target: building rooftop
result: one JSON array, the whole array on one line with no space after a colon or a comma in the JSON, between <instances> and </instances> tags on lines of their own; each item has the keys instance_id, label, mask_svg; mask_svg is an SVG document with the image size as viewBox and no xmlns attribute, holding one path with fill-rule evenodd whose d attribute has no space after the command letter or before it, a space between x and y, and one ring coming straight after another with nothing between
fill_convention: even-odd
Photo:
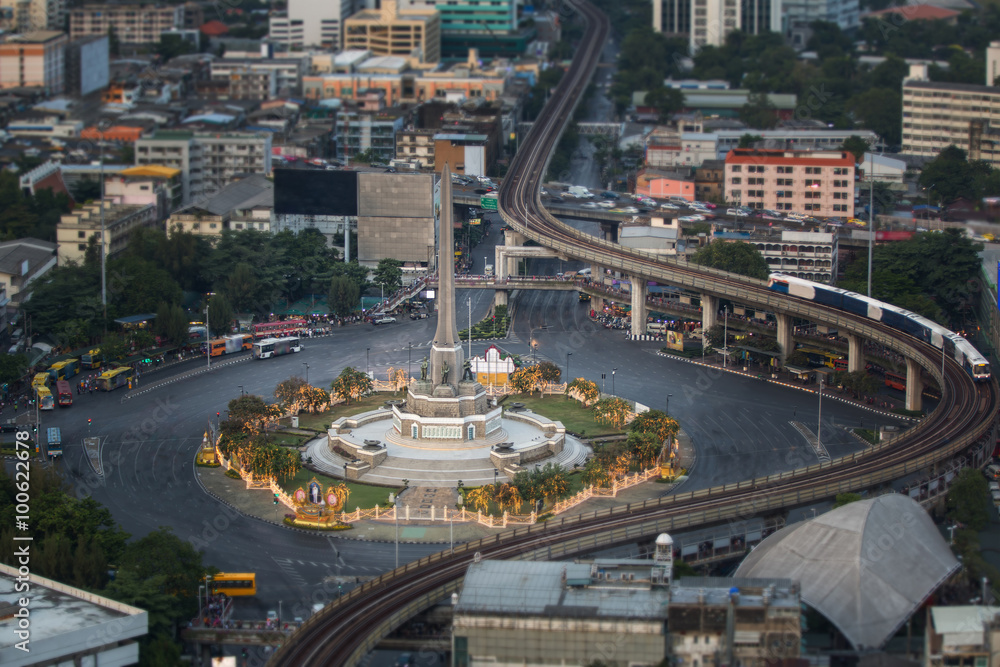
<instances>
[{"instance_id":1,"label":"building rooftop","mask_svg":"<svg viewBox=\"0 0 1000 667\"><path fill-rule=\"evenodd\" d=\"M57 248L57 244L29 237L0 243L0 273L20 276L25 273L23 269L27 269L26 273L31 273L41 264L54 259Z\"/></svg>"},{"instance_id":2,"label":"building rooftop","mask_svg":"<svg viewBox=\"0 0 1000 667\"><path fill-rule=\"evenodd\" d=\"M972 92L984 94L1000 95L1000 87L989 86L974 84L939 82L916 80L904 80L903 84L904 88L918 88L938 90L945 90L961 92Z\"/></svg>"},{"instance_id":3,"label":"building rooftop","mask_svg":"<svg viewBox=\"0 0 1000 667\"><path fill-rule=\"evenodd\" d=\"M177 213L184 214L199 210L221 216L229 214L234 210L261 207L273 207L274 201L274 186L272 181L260 174L254 174L226 186L216 193L205 198L196 203L179 210Z\"/></svg>"},{"instance_id":4,"label":"building rooftop","mask_svg":"<svg viewBox=\"0 0 1000 667\"><path fill-rule=\"evenodd\" d=\"M120 173L125 176L138 177L150 177L170 179L182 173L181 170L164 166L154 165L143 165L122 170Z\"/></svg>"},{"instance_id":5,"label":"building rooftop","mask_svg":"<svg viewBox=\"0 0 1000 667\"><path fill-rule=\"evenodd\" d=\"M786 164L791 161L806 164L810 166L828 166L853 167L855 163L853 154L845 151L838 152L826 150L822 151L812 151L785 149L741 149L737 148L729 151L725 160L726 164Z\"/></svg>"},{"instance_id":6,"label":"building rooftop","mask_svg":"<svg viewBox=\"0 0 1000 667\"><path fill-rule=\"evenodd\" d=\"M939 634L953 635L946 641L946 645L974 645L981 644L983 640L983 627L986 622L993 620L996 615L1000 613L1000 607L973 605L937 607L931 607L931 614L934 630Z\"/></svg>"},{"instance_id":7,"label":"building rooftop","mask_svg":"<svg viewBox=\"0 0 1000 667\"><path fill-rule=\"evenodd\" d=\"M31 653L26 653L14 647L19 640L15 634L17 618L10 618L0 621L0 662L11 667L61 661L57 659L88 646L96 646L90 642L96 637L100 638L98 645L110 645L146 635L148 628L148 615L146 611L32 574L30 583ZM27 594L15 590L17 569L0 563L0 599L11 601Z\"/></svg>"},{"instance_id":8,"label":"building rooftop","mask_svg":"<svg viewBox=\"0 0 1000 667\"><path fill-rule=\"evenodd\" d=\"M758 577L781 576L801 582L801 600L830 620L857 649L881 647L942 583L957 570L960 566L932 520L917 502L901 494L890 494L871 499L854 502L809 520L786 527L768 537L747 556L736 571L737 576Z\"/></svg>"},{"instance_id":9,"label":"building rooftop","mask_svg":"<svg viewBox=\"0 0 1000 667\"><path fill-rule=\"evenodd\" d=\"M367 59L371 54L370 50L362 49L349 49L340 52L334 56L334 65L343 67L357 64Z\"/></svg>"},{"instance_id":10,"label":"building rooftop","mask_svg":"<svg viewBox=\"0 0 1000 667\"><path fill-rule=\"evenodd\" d=\"M864 13L860 17L875 17L884 16L890 14L899 14L906 20L940 20L953 18L959 16L961 12L955 10L928 4L912 4L896 7L891 7L886 9Z\"/></svg>"},{"instance_id":11,"label":"building rooftop","mask_svg":"<svg viewBox=\"0 0 1000 667\"><path fill-rule=\"evenodd\" d=\"M44 43L61 37L65 35L62 31L48 30L41 30L27 33L15 37L10 41L22 43Z\"/></svg>"}]
</instances>

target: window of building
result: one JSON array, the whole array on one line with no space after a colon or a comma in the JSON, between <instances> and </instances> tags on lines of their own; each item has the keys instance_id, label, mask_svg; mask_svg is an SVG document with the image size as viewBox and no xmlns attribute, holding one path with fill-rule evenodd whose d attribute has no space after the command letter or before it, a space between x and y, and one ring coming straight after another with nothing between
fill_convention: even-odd
<instances>
[{"instance_id":1,"label":"window of building","mask_svg":"<svg viewBox=\"0 0 1000 667\"><path fill-rule=\"evenodd\" d=\"M86 244L78 244L78 251L83 252L87 251L86 250Z\"/></svg>"},{"instance_id":2,"label":"window of building","mask_svg":"<svg viewBox=\"0 0 1000 667\"><path fill-rule=\"evenodd\" d=\"M740 173L742 170L742 166L740 165L733 165L730 170L734 173Z\"/></svg>"},{"instance_id":3,"label":"window of building","mask_svg":"<svg viewBox=\"0 0 1000 667\"><path fill-rule=\"evenodd\" d=\"M846 212L847 210L847 205L845 204L834 204L832 209L836 212Z\"/></svg>"},{"instance_id":4,"label":"window of building","mask_svg":"<svg viewBox=\"0 0 1000 667\"><path fill-rule=\"evenodd\" d=\"M86 237L85 232L83 231L78 231L78 239L85 239Z\"/></svg>"},{"instance_id":5,"label":"window of building","mask_svg":"<svg viewBox=\"0 0 1000 667\"><path fill-rule=\"evenodd\" d=\"M848 169L843 167L838 167L833 170L834 175L847 175L848 171Z\"/></svg>"},{"instance_id":6,"label":"window of building","mask_svg":"<svg viewBox=\"0 0 1000 667\"><path fill-rule=\"evenodd\" d=\"M741 191L739 190L731 190L731 195L734 200L739 200L741 196Z\"/></svg>"},{"instance_id":7,"label":"window of building","mask_svg":"<svg viewBox=\"0 0 1000 667\"><path fill-rule=\"evenodd\" d=\"M732 177L731 179L731 183L734 184L741 184L741 178L739 177Z\"/></svg>"},{"instance_id":8,"label":"window of building","mask_svg":"<svg viewBox=\"0 0 1000 667\"><path fill-rule=\"evenodd\" d=\"M793 167L787 166L777 166L777 173L782 174L788 174L793 173Z\"/></svg>"}]
</instances>

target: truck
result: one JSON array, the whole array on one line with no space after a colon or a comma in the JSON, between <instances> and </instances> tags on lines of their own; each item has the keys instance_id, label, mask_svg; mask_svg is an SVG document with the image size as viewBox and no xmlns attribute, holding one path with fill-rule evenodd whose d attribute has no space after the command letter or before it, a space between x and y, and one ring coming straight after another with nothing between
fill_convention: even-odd
<instances>
[{"instance_id":1,"label":"truck","mask_svg":"<svg viewBox=\"0 0 1000 667\"><path fill-rule=\"evenodd\" d=\"M484 272L486 276L490 276L490 277L494 276L494 265L490 264L486 264L485 267Z\"/></svg>"},{"instance_id":2,"label":"truck","mask_svg":"<svg viewBox=\"0 0 1000 667\"><path fill-rule=\"evenodd\" d=\"M574 186L567 187L567 193L570 195L579 199L590 199L594 197L593 193L590 192L589 189L583 186Z\"/></svg>"},{"instance_id":3,"label":"truck","mask_svg":"<svg viewBox=\"0 0 1000 667\"><path fill-rule=\"evenodd\" d=\"M265 359L286 354L301 352L301 345L299 337L286 337L284 338L266 338L253 344L253 359Z\"/></svg>"}]
</instances>

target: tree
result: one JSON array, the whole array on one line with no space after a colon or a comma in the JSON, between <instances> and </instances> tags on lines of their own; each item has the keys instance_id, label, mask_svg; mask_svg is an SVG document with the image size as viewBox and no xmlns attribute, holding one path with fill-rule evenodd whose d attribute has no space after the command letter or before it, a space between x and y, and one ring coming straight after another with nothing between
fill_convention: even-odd
<instances>
[{"instance_id":1,"label":"tree","mask_svg":"<svg viewBox=\"0 0 1000 667\"><path fill-rule=\"evenodd\" d=\"M715 324L706 331L705 334L709 345L714 348L721 348L726 347L728 341L724 340L726 333L724 324Z\"/></svg>"},{"instance_id":2,"label":"tree","mask_svg":"<svg viewBox=\"0 0 1000 667\"><path fill-rule=\"evenodd\" d=\"M236 313L250 313L255 311L259 305L256 301L258 290L258 281L253 267L248 262L238 262L227 279L223 290Z\"/></svg>"},{"instance_id":3,"label":"tree","mask_svg":"<svg viewBox=\"0 0 1000 667\"><path fill-rule=\"evenodd\" d=\"M869 151L870 149L867 141L857 135L852 135L845 139L839 149L852 153L855 159L855 162L859 164L863 162L865 153Z\"/></svg>"},{"instance_id":4,"label":"tree","mask_svg":"<svg viewBox=\"0 0 1000 667\"><path fill-rule=\"evenodd\" d=\"M541 381L549 383L559 383L561 376L561 371L559 367L550 361L540 361L537 365L539 376Z\"/></svg>"},{"instance_id":5,"label":"tree","mask_svg":"<svg viewBox=\"0 0 1000 667\"><path fill-rule=\"evenodd\" d=\"M701 265L723 270L762 280L767 279L770 271L764 258L754 245L740 241L730 242L720 242L716 241L701 248L691 257L691 261Z\"/></svg>"},{"instance_id":6,"label":"tree","mask_svg":"<svg viewBox=\"0 0 1000 667\"><path fill-rule=\"evenodd\" d=\"M856 94L847 101L847 108L864 126L879 135L888 145L899 145L901 141L902 96L899 90L883 88L873 88Z\"/></svg>"},{"instance_id":7,"label":"tree","mask_svg":"<svg viewBox=\"0 0 1000 667\"><path fill-rule=\"evenodd\" d=\"M648 432L644 432L630 431L627 437L626 444L626 449L638 469L645 469L651 467L655 462L662 448L662 442L654 433Z\"/></svg>"},{"instance_id":8,"label":"tree","mask_svg":"<svg viewBox=\"0 0 1000 667\"><path fill-rule=\"evenodd\" d=\"M402 263L398 260L390 258L383 258L378 264L374 272L373 281L374 284L381 287L386 294L391 294L400 288L402 284L402 273L401 269Z\"/></svg>"},{"instance_id":9,"label":"tree","mask_svg":"<svg viewBox=\"0 0 1000 667\"><path fill-rule=\"evenodd\" d=\"M305 391L309 386L301 377L292 377L279 383L275 389L274 394L282 408L290 414L298 414L302 406Z\"/></svg>"},{"instance_id":10,"label":"tree","mask_svg":"<svg viewBox=\"0 0 1000 667\"><path fill-rule=\"evenodd\" d=\"M225 335L229 333L233 323L234 315L228 300L225 295L221 293L217 293L211 297L208 303L208 307L209 311L208 316L208 324L210 331L218 335Z\"/></svg>"},{"instance_id":11,"label":"tree","mask_svg":"<svg viewBox=\"0 0 1000 667\"><path fill-rule=\"evenodd\" d=\"M100 181L89 178L85 178L77 181L70 187L70 191L73 198L76 202L85 203L90 201L99 200L101 193Z\"/></svg>"},{"instance_id":12,"label":"tree","mask_svg":"<svg viewBox=\"0 0 1000 667\"><path fill-rule=\"evenodd\" d=\"M739 113L740 120L746 124L750 129L769 130L777 126L778 116L775 107L766 94L757 92L749 95L747 103L742 106Z\"/></svg>"},{"instance_id":13,"label":"tree","mask_svg":"<svg viewBox=\"0 0 1000 667\"><path fill-rule=\"evenodd\" d=\"M345 367L331 386L334 395L343 399L348 405L352 399L356 399L371 392L373 389L374 384L371 378L367 374L357 370L352 367Z\"/></svg>"},{"instance_id":14,"label":"tree","mask_svg":"<svg viewBox=\"0 0 1000 667\"><path fill-rule=\"evenodd\" d=\"M648 90L645 99L645 104L656 109L661 123L665 123L669 121L670 117L684 108L685 103L685 99L682 91L674 88L667 88L660 83Z\"/></svg>"},{"instance_id":15,"label":"tree","mask_svg":"<svg viewBox=\"0 0 1000 667\"><path fill-rule=\"evenodd\" d=\"M160 302L181 303L182 291L179 285L168 272L151 261L137 257L129 253L107 262L107 288L109 309L121 316L155 312Z\"/></svg>"},{"instance_id":16,"label":"tree","mask_svg":"<svg viewBox=\"0 0 1000 667\"><path fill-rule=\"evenodd\" d=\"M594 419L599 424L612 426L614 428L622 428L626 423L632 414L632 410L630 404L625 400L618 398L606 398L598 401L594 406Z\"/></svg>"},{"instance_id":17,"label":"tree","mask_svg":"<svg viewBox=\"0 0 1000 667\"><path fill-rule=\"evenodd\" d=\"M676 437L679 431L679 425L676 420L668 416L664 412L657 410L649 410L637 415L629 425L629 432L636 433L653 434L659 443L663 443L669 439Z\"/></svg>"},{"instance_id":18,"label":"tree","mask_svg":"<svg viewBox=\"0 0 1000 667\"><path fill-rule=\"evenodd\" d=\"M947 516L952 520L960 523L974 531L982 531L989 523L989 513L987 509L986 500L988 496L988 484L982 473L974 468L963 468L953 483L946 496Z\"/></svg>"},{"instance_id":19,"label":"tree","mask_svg":"<svg viewBox=\"0 0 1000 667\"><path fill-rule=\"evenodd\" d=\"M100 346L102 360L105 365L125 358L129 352L129 348L127 340L121 335L114 332L110 332L102 338Z\"/></svg>"},{"instance_id":20,"label":"tree","mask_svg":"<svg viewBox=\"0 0 1000 667\"><path fill-rule=\"evenodd\" d=\"M750 133L745 133L740 138L738 148L754 148L757 143L763 141L763 136Z\"/></svg>"},{"instance_id":21,"label":"tree","mask_svg":"<svg viewBox=\"0 0 1000 667\"><path fill-rule=\"evenodd\" d=\"M28 360L25 354L17 354L11 355L0 355L0 384L8 384L14 382L23 376L28 371Z\"/></svg>"},{"instance_id":22,"label":"tree","mask_svg":"<svg viewBox=\"0 0 1000 667\"><path fill-rule=\"evenodd\" d=\"M189 319L180 305L172 305L162 301L157 311L157 316L154 324L155 332L169 344L179 347L188 344L189 334Z\"/></svg>"},{"instance_id":23,"label":"tree","mask_svg":"<svg viewBox=\"0 0 1000 667\"><path fill-rule=\"evenodd\" d=\"M196 51L194 44L179 35L169 34L163 34L154 50L160 57L162 62L167 62L180 55L192 53Z\"/></svg>"},{"instance_id":24,"label":"tree","mask_svg":"<svg viewBox=\"0 0 1000 667\"><path fill-rule=\"evenodd\" d=\"M276 422L281 413L277 405L268 404L262 397L249 394L231 400L228 404L228 418L219 425L223 434L234 434L255 435L264 431L268 425Z\"/></svg>"},{"instance_id":25,"label":"tree","mask_svg":"<svg viewBox=\"0 0 1000 667\"><path fill-rule=\"evenodd\" d=\"M857 493L841 493L836 495L833 510L848 504L862 500L862 496Z\"/></svg>"},{"instance_id":26,"label":"tree","mask_svg":"<svg viewBox=\"0 0 1000 667\"><path fill-rule=\"evenodd\" d=\"M328 304L331 312L339 317L346 317L357 310L360 302L360 293L356 282L349 277L343 276L334 276L331 280L328 295Z\"/></svg>"}]
</instances>

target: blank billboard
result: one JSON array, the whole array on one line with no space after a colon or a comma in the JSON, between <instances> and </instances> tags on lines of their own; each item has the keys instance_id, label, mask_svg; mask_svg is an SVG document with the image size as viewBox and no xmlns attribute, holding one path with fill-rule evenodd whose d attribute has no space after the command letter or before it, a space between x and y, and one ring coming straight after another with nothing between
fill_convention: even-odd
<instances>
[{"instance_id":1,"label":"blank billboard","mask_svg":"<svg viewBox=\"0 0 1000 667\"><path fill-rule=\"evenodd\" d=\"M355 216L358 212L358 202L357 171L334 171L286 168L274 170L274 205L276 214L293 215Z\"/></svg>"}]
</instances>

